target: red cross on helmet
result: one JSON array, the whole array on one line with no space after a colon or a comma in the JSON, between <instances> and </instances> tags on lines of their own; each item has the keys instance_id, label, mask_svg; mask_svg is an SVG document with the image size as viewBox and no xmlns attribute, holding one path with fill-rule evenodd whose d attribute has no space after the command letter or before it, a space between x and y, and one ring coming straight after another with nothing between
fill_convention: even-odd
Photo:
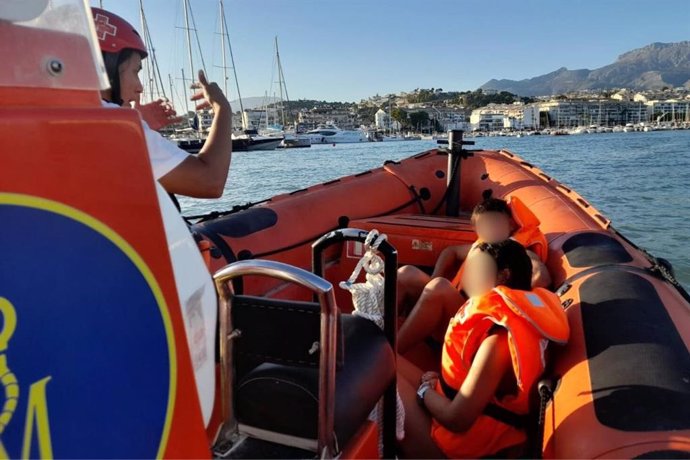
<instances>
[{"instance_id":1,"label":"red cross on helmet","mask_svg":"<svg viewBox=\"0 0 690 460\"><path fill-rule=\"evenodd\" d=\"M96 29L96 33L99 43L102 52L114 53L118 53L124 49L132 49L142 53L142 57L146 57L148 54L144 43L141 37L134 27L118 15L96 7L91 7Z\"/></svg>"}]
</instances>

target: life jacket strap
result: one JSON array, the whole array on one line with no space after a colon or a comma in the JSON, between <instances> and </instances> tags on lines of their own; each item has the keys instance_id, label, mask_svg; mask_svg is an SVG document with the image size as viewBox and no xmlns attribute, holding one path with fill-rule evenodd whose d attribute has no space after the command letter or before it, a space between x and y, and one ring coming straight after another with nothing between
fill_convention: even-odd
<instances>
[{"instance_id":1,"label":"life jacket strap","mask_svg":"<svg viewBox=\"0 0 690 460\"><path fill-rule=\"evenodd\" d=\"M525 430L528 425L528 416L525 414L518 414L505 408L490 402L483 410L483 414L505 424L520 430ZM448 399L453 400L457 394L458 391L454 389L440 376L439 381L443 392Z\"/></svg>"}]
</instances>

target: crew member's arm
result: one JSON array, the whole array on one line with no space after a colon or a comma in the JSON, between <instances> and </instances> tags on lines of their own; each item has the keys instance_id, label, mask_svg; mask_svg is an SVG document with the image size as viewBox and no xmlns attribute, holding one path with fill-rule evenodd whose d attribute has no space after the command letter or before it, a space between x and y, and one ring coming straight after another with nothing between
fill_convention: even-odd
<instances>
[{"instance_id":1,"label":"crew member's arm","mask_svg":"<svg viewBox=\"0 0 690 460\"><path fill-rule=\"evenodd\" d=\"M508 372L512 372L512 363L505 330L501 330L489 336L482 342L472 364L468 374L456 396L452 401L435 391L426 391L423 401L431 416L446 428L454 432L465 432L472 426L496 393L503 378Z\"/></svg>"},{"instance_id":2,"label":"crew member's arm","mask_svg":"<svg viewBox=\"0 0 690 460\"><path fill-rule=\"evenodd\" d=\"M199 82L194 86L201 90L190 98L194 101L205 99L202 103L197 104L196 109L212 108L214 112L214 118L204 145L198 155L191 155L183 161L176 167L158 180L162 186L170 193L200 198L216 198L222 195L228 175L231 157L232 144L231 135L232 130L231 117L231 106L216 83L208 83L203 71L199 71Z\"/></svg>"},{"instance_id":3,"label":"crew member's arm","mask_svg":"<svg viewBox=\"0 0 690 460\"><path fill-rule=\"evenodd\" d=\"M459 245L457 246L450 246L444 249L439 256L432 274L432 278L441 277L452 280L460 265L467 257L472 245Z\"/></svg>"}]
</instances>

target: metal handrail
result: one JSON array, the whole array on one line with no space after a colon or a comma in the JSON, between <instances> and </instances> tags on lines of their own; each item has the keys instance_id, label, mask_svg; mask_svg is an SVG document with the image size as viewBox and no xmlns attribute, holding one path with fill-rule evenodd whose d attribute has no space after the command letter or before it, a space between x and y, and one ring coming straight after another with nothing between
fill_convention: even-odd
<instances>
[{"instance_id":1,"label":"metal handrail","mask_svg":"<svg viewBox=\"0 0 690 460\"><path fill-rule=\"evenodd\" d=\"M223 422L214 443L214 452L220 454L227 451L234 441L237 433L237 422L234 414L233 395L232 341L242 333L232 328L232 298L234 293L231 280L243 276L266 276L297 284L314 292L321 308L319 376L318 431L317 447L319 454L331 458L336 454L336 447L334 429L334 415L332 409L335 403L336 339L337 307L331 283L308 271L281 262L264 260L245 260L228 265L214 274L214 280L220 300L220 324L221 394Z\"/></svg>"},{"instance_id":2,"label":"metal handrail","mask_svg":"<svg viewBox=\"0 0 690 460\"><path fill-rule=\"evenodd\" d=\"M392 348L395 362L397 357L397 250L385 239L379 246L378 250L384 257L385 266L384 273L384 333L389 344ZM332 231L318 239L312 246L312 270L314 274L323 277L325 272L324 267L323 253L329 247L335 244L350 241L354 241L364 243L369 232L364 230L351 228L345 228ZM397 377L394 377L392 383L386 390L384 398L383 458L396 458L396 428L395 424L397 411Z\"/></svg>"}]
</instances>

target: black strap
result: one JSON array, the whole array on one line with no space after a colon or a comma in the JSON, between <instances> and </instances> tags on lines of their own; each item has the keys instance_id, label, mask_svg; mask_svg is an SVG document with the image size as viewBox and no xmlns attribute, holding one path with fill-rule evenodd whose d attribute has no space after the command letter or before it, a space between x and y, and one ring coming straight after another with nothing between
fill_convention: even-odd
<instances>
[{"instance_id":1,"label":"black strap","mask_svg":"<svg viewBox=\"0 0 690 460\"><path fill-rule=\"evenodd\" d=\"M171 193L168 193L169 196L174 205L178 211L179 212L181 213L181 206L175 194Z\"/></svg>"},{"instance_id":2,"label":"black strap","mask_svg":"<svg viewBox=\"0 0 690 460\"><path fill-rule=\"evenodd\" d=\"M528 415L519 414L492 403L488 403L484 409L483 414L505 424L520 430L525 430L528 425ZM444 394L448 399L453 400L457 394L458 391L454 389L440 376L439 380Z\"/></svg>"},{"instance_id":3,"label":"black strap","mask_svg":"<svg viewBox=\"0 0 690 460\"><path fill-rule=\"evenodd\" d=\"M518 414L514 412L492 403L488 403L484 410L483 414L492 418L500 422L513 427L519 430L525 430L528 424L528 416L523 414Z\"/></svg>"}]
</instances>

